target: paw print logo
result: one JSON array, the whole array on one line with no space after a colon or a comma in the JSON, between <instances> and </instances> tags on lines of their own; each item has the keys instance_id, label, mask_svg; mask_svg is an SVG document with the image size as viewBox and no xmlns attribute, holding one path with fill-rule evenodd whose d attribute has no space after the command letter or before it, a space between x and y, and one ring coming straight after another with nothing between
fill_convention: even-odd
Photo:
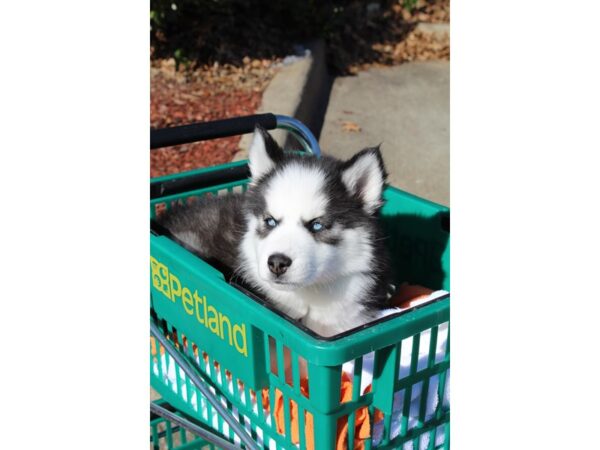
<instances>
[{"instance_id":1,"label":"paw print logo","mask_svg":"<svg viewBox=\"0 0 600 450\"><path fill-rule=\"evenodd\" d=\"M168 268L157 260L151 256L151 277L153 286L162 293L170 299L170 292L168 280L169 273Z\"/></svg>"}]
</instances>

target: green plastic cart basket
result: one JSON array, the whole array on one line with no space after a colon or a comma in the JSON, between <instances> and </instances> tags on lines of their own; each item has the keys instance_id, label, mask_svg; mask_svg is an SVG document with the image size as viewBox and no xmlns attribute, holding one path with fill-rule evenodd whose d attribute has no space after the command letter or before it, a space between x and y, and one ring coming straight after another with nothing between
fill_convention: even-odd
<instances>
[{"instance_id":1,"label":"green plastic cart basket","mask_svg":"<svg viewBox=\"0 0 600 450\"><path fill-rule=\"evenodd\" d=\"M421 449L449 449L449 293L427 304L380 319L373 323L328 339L320 337L271 308L253 294L233 284L220 272L151 221L151 317L150 374L152 387L186 420L179 425L197 434L200 426L205 433L202 438L224 448L299 449L331 450L336 448ZM396 285L406 282L449 292L449 209L387 185L381 217L389 239ZM247 190L248 174L247 160L151 179L151 220L162 210L202 195L226 195ZM269 129L282 128L291 132L308 152L321 153L315 138L301 123L288 117L267 114L153 131L150 139L152 148L251 132L257 122ZM350 387L351 396L341 401L342 386ZM152 412L165 416L165 409L156 404Z\"/></svg>"}]
</instances>

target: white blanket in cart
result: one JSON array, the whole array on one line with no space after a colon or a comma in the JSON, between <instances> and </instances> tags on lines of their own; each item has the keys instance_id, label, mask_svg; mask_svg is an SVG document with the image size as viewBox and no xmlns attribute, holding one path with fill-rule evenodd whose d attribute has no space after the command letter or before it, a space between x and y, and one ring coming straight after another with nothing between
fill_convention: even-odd
<instances>
[{"instance_id":1,"label":"white blanket in cart","mask_svg":"<svg viewBox=\"0 0 600 450\"><path fill-rule=\"evenodd\" d=\"M423 382L418 382L412 388L408 419L407 431L419 425L419 417L421 402ZM429 380L424 418L426 422L433 417L440 401L438 392L439 376L434 374ZM403 417L404 397L407 393L405 388L394 396L391 424L390 440L399 434ZM200 413L206 423L212 423L213 428L219 429L219 419L214 407L209 419L206 399L201 396L199 408L195 389L189 401L193 409ZM176 363L170 356L162 354L160 362L163 368L163 380L166 384L170 384L174 393L178 393L176 374ZM409 374L413 341L412 337L402 341L398 379L402 379ZM417 372L427 367L430 344L430 330L425 330L420 334L419 352L417 363ZM436 344L435 363L440 362L445 358L448 335L448 322L438 326L438 335ZM361 393L372 383L373 373L374 351L363 357L361 384ZM372 431L373 447L381 441L384 429L383 421L374 423ZM179 395L184 401L188 402L186 376L183 370L179 368L179 379L181 390ZM448 370L443 394L442 405L444 409L449 407L450 397L450 370ZM429 433L425 433L420 440L420 449L413 448L412 442L408 442L403 446L403 450L420 450L429 447ZM444 443L445 435L444 428L440 427L436 432L435 448ZM342 370L350 375L354 374L354 361L343 364ZM430 301L448 293L445 291L436 291L423 301ZM400 308L393 308L382 312L381 317L387 316L403 310ZM155 375L159 376L159 362L154 359L153 370ZM258 444L262 446L263 434L261 429L257 429ZM230 393L234 395L234 387L232 382L228 380L227 387ZM222 430L226 435L229 431L229 425L223 420ZM254 398L251 402L255 414L259 406ZM220 372L217 371L217 383L223 385ZM266 415L266 423L271 426L271 415ZM241 401L245 406L246 402L245 394L241 393ZM233 417L238 417L238 409L233 407ZM208 362L198 359L198 363L202 362L209 371ZM250 424L247 419L244 424L250 432ZM270 440L270 448L275 449L275 442ZM216 393L214 388L210 388L212 392ZM224 398L221 403L226 406ZM235 442L240 443L236 436Z\"/></svg>"},{"instance_id":2,"label":"white blanket in cart","mask_svg":"<svg viewBox=\"0 0 600 450\"><path fill-rule=\"evenodd\" d=\"M397 393L394 397L390 430L390 440L399 435L403 418L404 398L406 394L405 389ZM407 431L419 425L419 416L423 386L423 382L419 382L412 387L411 397L408 418ZM426 423L433 417L440 401L438 397L439 375L434 375L429 380L424 418ZM409 373L412 354L413 337L402 341L400 356L400 364L398 378L403 380ZM424 330L420 336L417 364L417 372L427 367L430 346L431 330ZM439 326L435 352L435 363L439 363L445 358L448 336L448 321ZM373 374L374 353L363 356L363 362L361 384L361 393L372 382ZM450 400L450 370L447 370L442 403L444 409L449 408ZM380 442L384 431L383 421L374 423L372 438L374 447ZM446 295L448 291L436 291L420 301L413 302L411 306L425 303ZM445 429L441 427L436 433L435 447L443 445L445 437ZM426 449L429 445L429 433L425 433L420 439L420 449ZM393 308L382 312L382 317L390 315L403 310L399 308ZM351 374L353 373L353 361L343 365L343 370ZM403 446L403 450L421 450L413 447L412 442L408 442Z\"/></svg>"}]
</instances>

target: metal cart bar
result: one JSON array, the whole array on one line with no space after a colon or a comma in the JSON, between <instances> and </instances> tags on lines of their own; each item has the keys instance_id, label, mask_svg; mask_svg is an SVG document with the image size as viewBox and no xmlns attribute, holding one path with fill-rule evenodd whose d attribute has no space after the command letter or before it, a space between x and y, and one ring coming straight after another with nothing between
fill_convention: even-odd
<instances>
[{"instance_id":1,"label":"metal cart bar","mask_svg":"<svg viewBox=\"0 0 600 450\"><path fill-rule=\"evenodd\" d=\"M239 135L253 132L256 125L259 124L268 130L276 129L283 129L289 131L299 140L305 151L320 156L321 152L318 142L310 130L298 120L288 116L268 113L207 122L202 122L179 126L159 129L150 129L150 148L154 149L181 144Z\"/></svg>"},{"instance_id":2,"label":"metal cart bar","mask_svg":"<svg viewBox=\"0 0 600 450\"><path fill-rule=\"evenodd\" d=\"M194 434L212 443L225 450L239 450L239 447L211 432L184 418L153 402L150 402L150 408L151 412L184 428Z\"/></svg>"},{"instance_id":3,"label":"metal cart bar","mask_svg":"<svg viewBox=\"0 0 600 450\"><path fill-rule=\"evenodd\" d=\"M156 338L170 356L180 367L193 384L206 398L211 405L217 412L227 423L248 449L253 450L258 450L258 447L239 422L235 418L230 411L226 409L206 385L192 366L175 348L173 344L167 340L156 324L151 319L150 326L151 335ZM208 440L212 442L210 438L203 436ZM153 411L160 415L158 411ZM215 435L216 438L223 439ZM218 446L220 443L215 442ZM210 433L206 430L205 433Z\"/></svg>"}]
</instances>

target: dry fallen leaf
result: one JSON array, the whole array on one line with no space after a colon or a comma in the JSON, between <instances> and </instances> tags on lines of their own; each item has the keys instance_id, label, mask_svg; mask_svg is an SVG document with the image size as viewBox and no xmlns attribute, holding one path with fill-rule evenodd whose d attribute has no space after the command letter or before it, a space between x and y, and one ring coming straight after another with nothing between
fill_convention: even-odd
<instances>
[{"instance_id":1,"label":"dry fallen leaf","mask_svg":"<svg viewBox=\"0 0 600 450\"><path fill-rule=\"evenodd\" d=\"M346 121L342 122L342 128L344 131L351 132L360 132L361 130L360 126L357 123L349 121Z\"/></svg>"}]
</instances>

